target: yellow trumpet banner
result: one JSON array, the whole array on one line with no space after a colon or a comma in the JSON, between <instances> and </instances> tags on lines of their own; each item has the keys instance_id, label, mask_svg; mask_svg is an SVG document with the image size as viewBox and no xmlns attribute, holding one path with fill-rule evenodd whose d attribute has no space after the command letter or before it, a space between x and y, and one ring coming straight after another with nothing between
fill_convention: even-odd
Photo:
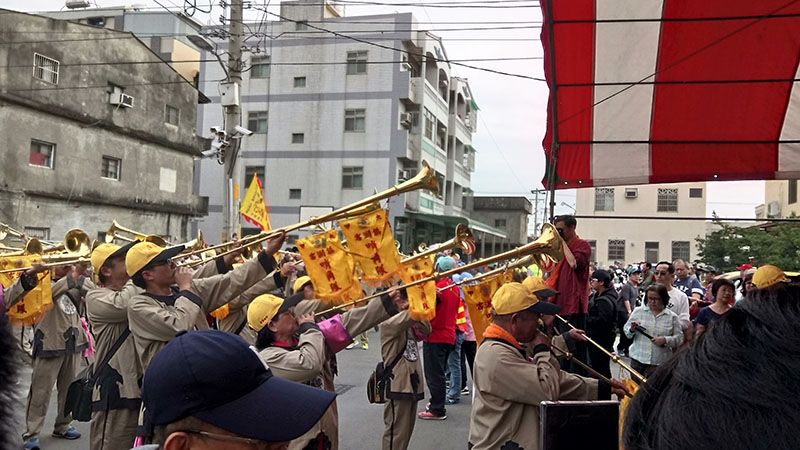
<instances>
[{"instance_id":1,"label":"yellow trumpet banner","mask_svg":"<svg viewBox=\"0 0 800 450\"><path fill-rule=\"evenodd\" d=\"M418 321L430 321L435 317L436 311L436 304L437 288L435 282L432 280L406 289L409 305L409 313L412 319ZM411 283L430 276L434 272L433 260L433 256L416 259L406 264L401 264L399 274L404 284Z\"/></svg>"},{"instance_id":2,"label":"yellow trumpet banner","mask_svg":"<svg viewBox=\"0 0 800 450\"><path fill-rule=\"evenodd\" d=\"M388 221L388 210L378 209L353 218L338 221L347 242L347 246L356 263L361 269L363 280L369 282L381 282L391 278L400 268L400 257L392 231Z\"/></svg>"},{"instance_id":3,"label":"yellow trumpet banner","mask_svg":"<svg viewBox=\"0 0 800 450\"><path fill-rule=\"evenodd\" d=\"M226 304L222 306L209 313L211 316L219 320L223 320L229 316L230 312L230 308L229 304Z\"/></svg>"},{"instance_id":4,"label":"yellow trumpet banner","mask_svg":"<svg viewBox=\"0 0 800 450\"><path fill-rule=\"evenodd\" d=\"M247 190L244 198L241 204L240 212L247 221L257 226L262 230L270 230L271 226L269 218L268 209L265 198L263 194L263 187L257 175L254 175L253 179ZM235 197L238 198L238 193Z\"/></svg>"},{"instance_id":5,"label":"yellow trumpet banner","mask_svg":"<svg viewBox=\"0 0 800 450\"><path fill-rule=\"evenodd\" d=\"M315 288L315 292L318 298L330 301L336 304L343 302L342 295L353 291L353 283L357 284L357 279L355 275L355 264L353 258L344 248L339 238L337 230L331 230L311 236L296 241L297 248L303 259L308 274L311 278Z\"/></svg>"},{"instance_id":6,"label":"yellow trumpet banner","mask_svg":"<svg viewBox=\"0 0 800 450\"><path fill-rule=\"evenodd\" d=\"M509 272L504 272L479 281L477 284L462 284L461 287L465 296L465 302L469 310L470 318L474 331L478 345L483 341L483 335L485 330L491 322L492 308L491 301L492 297L499 287L513 279L513 274Z\"/></svg>"},{"instance_id":7,"label":"yellow trumpet banner","mask_svg":"<svg viewBox=\"0 0 800 450\"><path fill-rule=\"evenodd\" d=\"M53 307L51 285L51 277L49 272L45 272L39 279L38 285L30 291L15 305L8 309L8 316L11 323L18 326L30 326L36 324L43 318L45 313ZM0 270L23 267L27 267L36 262L41 262L41 255L25 255L0 258ZM5 288L10 287L21 276L23 272L0 273L0 284Z\"/></svg>"}]
</instances>

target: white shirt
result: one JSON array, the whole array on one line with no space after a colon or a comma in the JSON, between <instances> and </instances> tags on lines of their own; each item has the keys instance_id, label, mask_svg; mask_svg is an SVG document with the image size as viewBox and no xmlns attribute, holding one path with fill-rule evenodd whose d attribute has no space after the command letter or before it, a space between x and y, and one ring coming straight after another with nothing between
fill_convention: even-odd
<instances>
[{"instance_id":1,"label":"white shirt","mask_svg":"<svg viewBox=\"0 0 800 450\"><path fill-rule=\"evenodd\" d=\"M667 308L674 312L678 316L682 330L686 330L690 324L689 303L687 295L682 292L678 289L674 287L668 291L670 297L670 301Z\"/></svg>"}]
</instances>

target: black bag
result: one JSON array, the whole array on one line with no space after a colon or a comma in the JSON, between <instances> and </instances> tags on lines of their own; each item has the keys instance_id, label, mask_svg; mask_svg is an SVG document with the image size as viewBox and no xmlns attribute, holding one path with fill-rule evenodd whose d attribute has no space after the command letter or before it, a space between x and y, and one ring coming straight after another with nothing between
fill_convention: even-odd
<instances>
[{"instance_id":1,"label":"black bag","mask_svg":"<svg viewBox=\"0 0 800 450\"><path fill-rule=\"evenodd\" d=\"M99 377L113 356L119 349L123 343L130 334L130 330L126 329L113 345L106 356L97 367L98 368L93 375L90 366L88 366L78 374L77 379L70 384L65 401L64 412L64 416L71 414L74 420L82 422L87 422L91 420L92 406L92 399L93 389Z\"/></svg>"},{"instance_id":2,"label":"black bag","mask_svg":"<svg viewBox=\"0 0 800 450\"><path fill-rule=\"evenodd\" d=\"M371 373L367 383L367 394L368 402L372 404L382 404L386 403L386 393L387 381L393 376L392 371L395 366L403 355L405 350L404 350L387 366L385 366L383 361L378 363L375 370Z\"/></svg>"}]
</instances>

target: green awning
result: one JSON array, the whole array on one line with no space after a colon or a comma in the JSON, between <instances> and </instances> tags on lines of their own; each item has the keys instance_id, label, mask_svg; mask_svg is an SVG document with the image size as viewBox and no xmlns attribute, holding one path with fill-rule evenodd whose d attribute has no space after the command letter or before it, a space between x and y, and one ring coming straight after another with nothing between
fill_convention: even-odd
<instances>
[{"instance_id":1,"label":"green awning","mask_svg":"<svg viewBox=\"0 0 800 450\"><path fill-rule=\"evenodd\" d=\"M470 99L470 105L473 110L480 110L480 109L474 99Z\"/></svg>"},{"instance_id":2,"label":"green awning","mask_svg":"<svg viewBox=\"0 0 800 450\"><path fill-rule=\"evenodd\" d=\"M480 232L492 235L506 240L507 235L504 231L488 225L476 220L459 216L451 216L412 212L407 213L417 219L442 226L449 226L454 228L459 224L466 224L475 232Z\"/></svg>"}]
</instances>

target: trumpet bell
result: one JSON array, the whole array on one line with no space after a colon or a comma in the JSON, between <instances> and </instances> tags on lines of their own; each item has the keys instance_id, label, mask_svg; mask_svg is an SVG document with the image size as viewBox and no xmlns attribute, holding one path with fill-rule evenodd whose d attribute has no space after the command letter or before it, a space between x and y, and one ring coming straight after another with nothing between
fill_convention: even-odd
<instances>
[{"instance_id":1,"label":"trumpet bell","mask_svg":"<svg viewBox=\"0 0 800 450\"><path fill-rule=\"evenodd\" d=\"M80 229L71 229L66 234L64 240L64 247L68 252L73 253L87 254L92 250L92 240L86 232Z\"/></svg>"},{"instance_id":2,"label":"trumpet bell","mask_svg":"<svg viewBox=\"0 0 800 450\"><path fill-rule=\"evenodd\" d=\"M542 228L542 232L540 236L537 240L530 244L533 248L531 255L538 266L545 272L549 272L553 270L556 264L565 258L563 249L564 241L558 233L555 227L551 224L545 223Z\"/></svg>"},{"instance_id":3,"label":"trumpet bell","mask_svg":"<svg viewBox=\"0 0 800 450\"><path fill-rule=\"evenodd\" d=\"M44 250L41 242L36 238L30 238L26 243L23 254L29 255L34 254L42 254Z\"/></svg>"}]
</instances>

